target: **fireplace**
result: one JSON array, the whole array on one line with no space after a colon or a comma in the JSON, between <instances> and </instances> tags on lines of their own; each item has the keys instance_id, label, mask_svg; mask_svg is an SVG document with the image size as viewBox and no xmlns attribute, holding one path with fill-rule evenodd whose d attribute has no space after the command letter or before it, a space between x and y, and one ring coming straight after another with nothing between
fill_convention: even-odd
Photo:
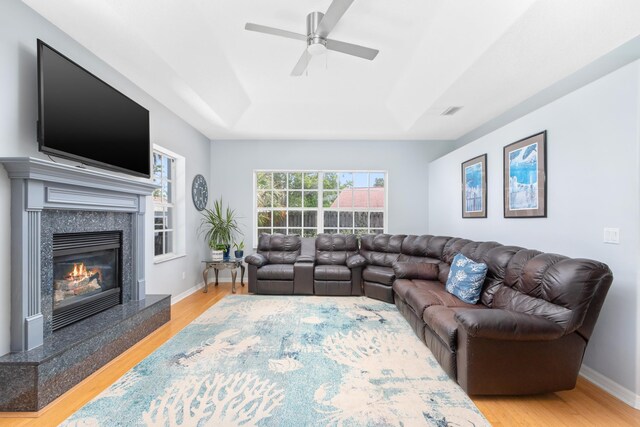
<instances>
[{"instance_id":1,"label":"fireplace","mask_svg":"<svg viewBox=\"0 0 640 427\"><path fill-rule=\"evenodd\" d=\"M52 330L56 330L107 309L122 303L122 280L121 265L122 231L107 231L102 232L64 233L53 234L53 301Z\"/></svg>"},{"instance_id":2,"label":"fireplace","mask_svg":"<svg viewBox=\"0 0 640 427\"><path fill-rule=\"evenodd\" d=\"M0 357L0 412L39 411L48 404L152 332L170 319L170 295L146 295L145 265L146 200L157 187L149 182L32 158L0 158L11 181L11 314L10 322L11 352Z\"/></svg>"}]
</instances>

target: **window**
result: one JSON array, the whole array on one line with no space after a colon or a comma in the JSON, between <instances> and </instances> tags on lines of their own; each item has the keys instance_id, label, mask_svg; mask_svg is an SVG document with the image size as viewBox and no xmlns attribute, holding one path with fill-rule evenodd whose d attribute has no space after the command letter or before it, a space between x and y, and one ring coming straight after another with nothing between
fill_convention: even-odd
<instances>
[{"instance_id":1,"label":"window","mask_svg":"<svg viewBox=\"0 0 640 427\"><path fill-rule=\"evenodd\" d=\"M166 255L173 253L174 244L175 200L175 158L154 149L153 158L154 184L161 186L153 191L154 214L154 254L156 257Z\"/></svg>"},{"instance_id":2,"label":"window","mask_svg":"<svg viewBox=\"0 0 640 427\"><path fill-rule=\"evenodd\" d=\"M363 234L385 232L385 201L386 197L385 172L332 172L324 173L323 184L323 196L322 200L324 232L330 233Z\"/></svg>"},{"instance_id":3,"label":"window","mask_svg":"<svg viewBox=\"0 0 640 427\"><path fill-rule=\"evenodd\" d=\"M154 215L153 219L154 237L154 263L166 262L185 255L186 239L186 179L186 162L184 157L163 147L153 144L153 179L155 184L159 186L152 194Z\"/></svg>"},{"instance_id":4,"label":"window","mask_svg":"<svg viewBox=\"0 0 640 427\"><path fill-rule=\"evenodd\" d=\"M256 171L254 175L256 215L254 225L256 236L262 233L298 234L305 237L315 237L319 232L352 234L383 233L386 228L386 172L376 171Z\"/></svg>"}]
</instances>

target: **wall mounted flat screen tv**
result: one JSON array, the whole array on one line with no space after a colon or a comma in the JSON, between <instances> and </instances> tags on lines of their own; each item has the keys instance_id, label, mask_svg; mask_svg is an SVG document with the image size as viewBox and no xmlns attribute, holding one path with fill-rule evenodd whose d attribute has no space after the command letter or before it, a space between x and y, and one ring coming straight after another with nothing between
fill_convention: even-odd
<instances>
[{"instance_id":1,"label":"wall mounted flat screen tv","mask_svg":"<svg viewBox=\"0 0 640 427\"><path fill-rule=\"evenodd\" d=\"M38 40L38 93L39 107L38 140L40 152L78 161L85 164L144 177L150 177L150 151L149 112L141 106L40 40Z\"/></svg>"}]
</instances>

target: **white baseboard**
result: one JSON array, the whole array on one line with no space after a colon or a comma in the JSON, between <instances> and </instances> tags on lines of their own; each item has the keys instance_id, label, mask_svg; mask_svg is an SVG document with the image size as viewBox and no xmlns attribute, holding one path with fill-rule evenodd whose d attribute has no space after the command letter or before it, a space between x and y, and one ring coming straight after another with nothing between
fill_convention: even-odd
<instances>
[{"instance_id":1,"label":"white baseboard","mask_svg":"<svg viewBox=\"0 0 640 427\"><path fill-rule=\"evenodd\" d=\"M200 282L183 292L175 296L172 296L171 301L172 305L191 295L204 287L204 282Z\"/></svg>"},{"instance_id":2,"label":"white baseboard","mask_svg":"<svg viewBox=\"0 0 640 427\"><path fill-rule=\"evenodd\" d=\"M632 391L622 386L616 382L587 366L583 365L580 370L580 376L581 376L630 406L636 409L640 409L640 395L636 394Z\"/></svg>"}]
</instances>

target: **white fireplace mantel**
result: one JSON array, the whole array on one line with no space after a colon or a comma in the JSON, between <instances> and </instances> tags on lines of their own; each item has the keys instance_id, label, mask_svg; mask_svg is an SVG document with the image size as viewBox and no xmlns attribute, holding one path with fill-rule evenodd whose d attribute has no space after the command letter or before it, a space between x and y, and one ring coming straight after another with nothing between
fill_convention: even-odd
<instances>
[{"instance_id":1,"label":"white fireplace mantel","mask_svg":"<svg viewBox=\"0 0 640 427\"><path fill-rule=\"evenodd\" d=\"M43 319L41 308L41 227L41 212L46 209L119 212L136 213L133 223L133 246L135 286L132 291L132 300L145 299L145 218L146 198L157 186L149 182L28 157L17 158L0 158L11 181L11 352L26 351L42 345L44 340Z\"/></svg>"}]
</instances>

